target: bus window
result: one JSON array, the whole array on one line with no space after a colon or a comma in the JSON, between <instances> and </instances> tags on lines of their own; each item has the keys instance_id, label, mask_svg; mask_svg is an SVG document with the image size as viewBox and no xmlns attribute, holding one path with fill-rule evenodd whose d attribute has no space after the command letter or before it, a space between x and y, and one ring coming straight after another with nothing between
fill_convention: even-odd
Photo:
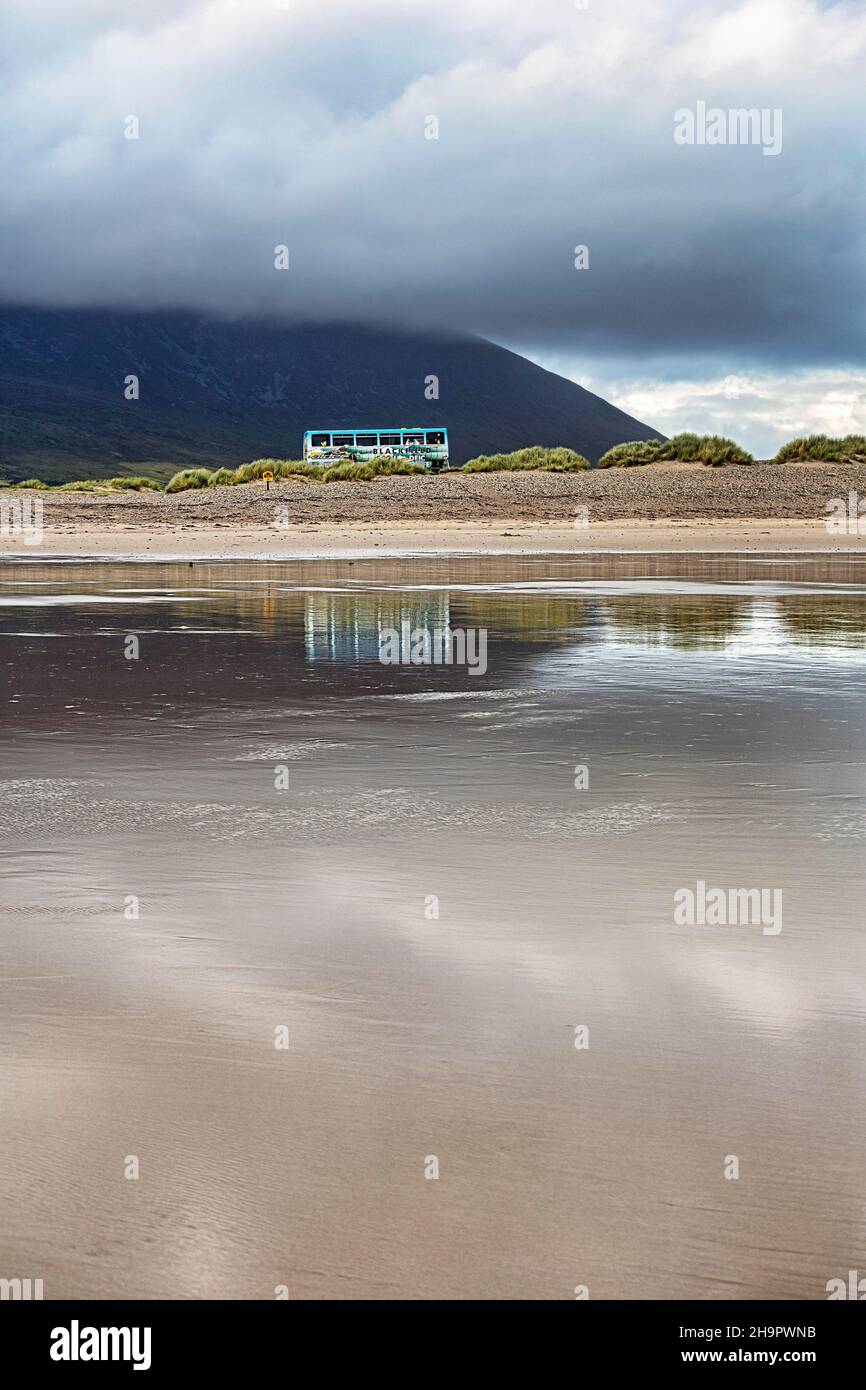
<instances>
[{"instance_id":1,"label":"bus window","mask_svg":"<svg viewBox=\"0 0 866 1390\"><path fill-rule=\"evenodd\" d=\"M352 445L354 442L354 435L350 434L333 435L333 444L336 446L341 446Z\"/></svg>"},{"instance_id":2,"label":"bus window","mask_svg":"<svg viewBox=\"0 0 866 1390\"><path fill-rule=\"evenodd\" d=\"M355 441L358 446L375 447L377 443L377 436L374 434L356 434Z\"/></svg>"},{"instance_id":3,"label":"bus window","mask_svg":"<svg viewBox=\"0 0 866 1390\"><path fill-rule=\"evenodd\" d=\"M443 445L445 441L444 431L426 431L426 443L434 445Z\"/></svg>"},{"instance_id":4,"label":"bus window","mask_svg":"<svg viewBox=\"0 0 866 1390\"><path fill-rule=\"evenodd\" d=\"M328 446L330 443L330 434L324 433L320 433L311 435L311 447L319 447Z\"/></svg>"},{"instance_id":5,"label":"bus window","mask_svg":"<svg viewBox=\"0 0 866 1390\"><path fill-rule=\"evenodd\" d=\"M380 433L379 438L379 442L381 446L392 446L401 444L401 436L397 433Z\"/></svg>"},{"instance_id":6,"label":"bus window","mask_svg":"<svg viewBox=\"0 0 866 1390\"><path fill-rule=\"evenodd\" d=\"M403 443L408 444L423 444L424 440L423 434L419 432L408 432L403 434Z\"/></svg>"}]
</instances>

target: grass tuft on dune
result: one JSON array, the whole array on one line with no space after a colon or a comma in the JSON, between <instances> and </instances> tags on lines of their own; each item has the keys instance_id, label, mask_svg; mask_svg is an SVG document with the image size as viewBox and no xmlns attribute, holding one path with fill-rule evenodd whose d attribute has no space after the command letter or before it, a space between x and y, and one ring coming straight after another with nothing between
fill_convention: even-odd
<instances>
[{"instance_id":1,"label":"grass tuft on dune","mask_svg":"<svg viewBox=\"0 0 866 1390\"><path fill-rule=\"evenodd\" d=\"M196 468L181 471L175 474L166 486L165 491L170 494L188 490L207 487L212 474L211 470Z\"/></svg>"},{"instance_id":2,"label":"grass tuft on dune","mask_svg":"<svg viewBox=\"0 0 866 1390\"><path fill-rule=\"evenodd\" d=\"M285 460L270 458L262 458L236 468L234 472L234 483L244 483L261 480L265 472L271 472L275 478L290 478L300 476L312 478L320 478L323 471L319 466L311 464L303 460Z\"/></svg>"},{"instance_id":3,"label":"grass tuft on dune","mask_svg":"<svg viewBox=\"0 0 866 1390\"><path fill-rule=\"evenodd\" d=\"M689 432L683 432L666 441L633 441L620 444L607 451L598 461L598 468L641 466L657 462L699 462L709 466L720 466L732 464L749 464L754 462L752 456L733 440L715 435L699 435Z\"/></svg>"},{"instance_id":4,"label":"grass tuft on dune","mask_svg":"<svg viewBox=\"0 0 866 1390\"><path fill-rule=\"evenodd\" d=\"M632 441L618 444L606 452L598 461L597 468L606 468L639 466L658 461L662 445L660 441Z\"/></svg>"},{"instance_id":5,"label":"grass tuft on dune","mask_svg":"<svg viewBox=\"0 0 866 1390\"><path fill-rule=\"evenodd\" d=\"M778 463L805 461L815 461L853 463L866 463L866 436L853 434L842 437L831 437L824 435L814 435L797 438L785 444L778 452L774 461Z\"/></svg>"},{"instance_id":6,"label":"grass tuft on dune","mask_svg":"<svg viewBox=\"0 0 866 1390\"><path fill-rule=\"evenodd\" d=\"M338 463L326 469L322 479L326 483L347 481L351 482L362 481L371 481L376 476L373 468L369 465L356 462L347 461Z\"/></svg>"},{"instance_id":7,"label":"grass tuft on dune","mask_svg":"<svg viewBox=\"0 0 866 1390\"><path fill-rule=\"evenodd\" d=\"M461 471L465 473L505 471L536 470L562 472L576 471L590 468L590 463L584 456L564 447L552 447L533 446L505 454L484 455L471 459L464 464Z\"/></svg>"}]
</instances>

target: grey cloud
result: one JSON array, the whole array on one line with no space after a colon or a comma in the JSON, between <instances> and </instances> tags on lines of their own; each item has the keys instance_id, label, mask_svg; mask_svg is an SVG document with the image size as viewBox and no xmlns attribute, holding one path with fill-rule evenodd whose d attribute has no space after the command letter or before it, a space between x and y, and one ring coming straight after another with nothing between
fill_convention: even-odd
<instances>
[{"instance_id":1,"label":"grey cloud","mask_svg":"<svg viewBox=\"0 0 866 1390\"><path fill-rule=\"evenodd\" d=\"M0 228L0 295L15 302L196 307L228 313L277 312L298 318L391 319L480 332L507 341L632 357L737 351L770 364L855 360L863 354L864 214L862 73L866 28L861 7L805 0L599 5L580 12L558 0L539 0L526 15L492 0L333 4L156 3L137 9L109 0L54 4L54 22L37 28L21 0L7 0L0 36L6 85ZM719 106L781 107L785 146L776 159L753 147L679 147L673 141L674 111L702 99ZM141 119L141 140L124 141L121 124L128 113ZM290 246L291 269L274 271L273 248ZM573 247L590 247L590 270L573 269ZM425 117L440 119L439 140L424 139Z\"/></svg>"}]
</instances>

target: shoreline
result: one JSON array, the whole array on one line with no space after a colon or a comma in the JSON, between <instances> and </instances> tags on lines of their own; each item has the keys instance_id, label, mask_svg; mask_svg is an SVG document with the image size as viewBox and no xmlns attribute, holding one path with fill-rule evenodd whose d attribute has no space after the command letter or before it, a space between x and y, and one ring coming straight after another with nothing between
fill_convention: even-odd
<instances>
[{"instance_id":1,"label":"shoreline","mask_svg":"<svg viewBox=\"0 0 866 1390\"><path fill-rule=\"evenodd\" d=\"M402 521L305 524L278 530L271 526L227 528L200 522L191 526L72 526L46 529L40 545L32 545L32 537L5 535L0 540L0 564L10 561L230 561L271 561L488 555L586 555L609 553L857 554L866 547L866 539L828 533L823 519L693 518L683 519L597 521L583 527L525 520L467 521Z\"/></svg>"}]
</instances>

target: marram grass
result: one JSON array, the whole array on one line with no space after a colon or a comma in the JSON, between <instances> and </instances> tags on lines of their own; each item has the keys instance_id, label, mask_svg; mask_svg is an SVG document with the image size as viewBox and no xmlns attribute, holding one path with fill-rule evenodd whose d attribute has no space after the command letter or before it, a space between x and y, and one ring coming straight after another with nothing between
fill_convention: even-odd
<instances>
[{"instance_id":1,"label":"marram grass","mask_svg":"<svg viewBox=\"0 0 866 1390\"><path fill-rule=\"evenodd\" d=\"M623 442L611 448L598 460L597 467L602 468L641 466L659 460L662 445L659 440Z\"/></svg>"},{"instance_id":2,"label":"marram grass","mask_svg":"<svg viewBox=\"0 0 866 1390\"><path fill-rule=\"evenodd\" d=\"M466 462L461 470L466 473L504 471L538 470L563 472L589 469L590 463L584 456L564 447L552 447L532 446L505 454L481 455Z\"/></svg>"},{"instance_id":3,"label":"marram grass","mask_svg":"<svg viewBox=\"0 0 866 1390\"><path fill-rule=\"evenodd\" d=\"M204 468L185 469L175 474L166 486L166 493L173 493L206 487L211 476L211 471Z\"/></svg>"},{"instance_id":4,"label":"marram grass","mask_svg":"<svg viewBox=\"0 0 866 1390\"><path fill-rule=\"evenodd\" d=\"M709 466L718 466L730 464L749 464L753 462L752 456L733 440L714 435L699 435L686 431L664 442L655 440L625 442L611 448L598 460L597 468L642 466L650 463L670 461L685 462L699 462Z\"/></svg>"},{"instance_id":5,"label":"marram grass","mask_svg":"<svg viewBox=\"0 0 866 1390\"><path fill-rule=\"evenodd\" d=\"M866 463L866 438L862 435L849 435L842 437L831 437L824 435L813 435L794 439L781 447L773 461L779 463L805 461L843 462L850 463Z\"/></svg>"}]
</instances>

